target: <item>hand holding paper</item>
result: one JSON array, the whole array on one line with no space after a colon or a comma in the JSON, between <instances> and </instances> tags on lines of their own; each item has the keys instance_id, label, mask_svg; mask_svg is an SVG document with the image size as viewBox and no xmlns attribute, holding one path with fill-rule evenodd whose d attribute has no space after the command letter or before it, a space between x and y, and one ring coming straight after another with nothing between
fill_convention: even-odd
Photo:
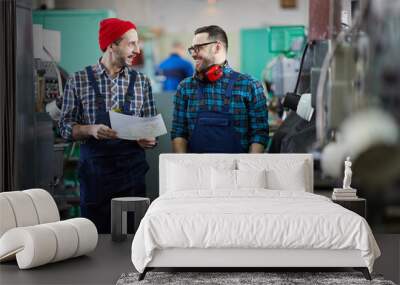
<instances>
[{"instance_id":1,"label":"hand holding paper","mask_svg":"<svg viewBox=\"0 0 400 285\"><path fill-rule=\"evenodd\" d=\"M112 129L117 132L117 136L122 139L132 140L136 140L148 138L154 138L162 135L167 133L167 131L163 120L161 114L153 117L136 117L128 115L122 114L116 112L110 111L109 113L111 125Z\"/></svg>"}]
</instances>

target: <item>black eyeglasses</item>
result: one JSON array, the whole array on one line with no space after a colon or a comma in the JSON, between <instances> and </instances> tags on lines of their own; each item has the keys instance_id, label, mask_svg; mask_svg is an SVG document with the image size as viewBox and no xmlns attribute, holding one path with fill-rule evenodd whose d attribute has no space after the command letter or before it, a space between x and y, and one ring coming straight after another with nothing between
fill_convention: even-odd
<instances>
[{"instance_id":1,"label":"black eyeglasses","mask_svg":"<svg viewBox=\"0 0 400 285\"><path fill-rule=\"evenodd\" d=\"M188 48L188 53L191 55L195 54L193 53L197 53L199 52L201 47L211 44L219 42L217 41L211 41L213 42L209 42L201 44L194 45Z\"/></svg>"}]
</instances>

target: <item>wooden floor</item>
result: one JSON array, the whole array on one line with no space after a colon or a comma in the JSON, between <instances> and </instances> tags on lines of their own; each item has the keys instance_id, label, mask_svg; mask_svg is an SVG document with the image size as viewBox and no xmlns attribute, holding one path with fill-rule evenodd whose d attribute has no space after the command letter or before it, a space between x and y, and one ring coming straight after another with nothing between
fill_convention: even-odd
<instances>
[{"instance_id":1,"label":"wooden floor","mask_svg":"<svg viewBox=\"0 0 400 285\"><path fill-rule=\"evenodd\" d=\"M130 256L130 252L132 236L125 241L120 243L112 242L109 235L100 235L98 245L95 251L88 255L28 270L19 270L17 266L16 262L9 262L0 265L0 285L17 284L115 284L121 274L125 272L130 272L134 271ZM400 234L395 235L383 234L375 235L383 255L375 262L374 272L383 274L385 278L400 284Z\"/></svg>"}]
</instances>

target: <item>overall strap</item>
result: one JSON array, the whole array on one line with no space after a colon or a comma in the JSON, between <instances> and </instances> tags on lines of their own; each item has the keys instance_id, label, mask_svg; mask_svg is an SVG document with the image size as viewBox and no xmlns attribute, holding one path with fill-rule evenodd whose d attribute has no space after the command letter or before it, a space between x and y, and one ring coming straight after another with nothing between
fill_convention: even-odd
<instances>
[{"instance_id":1,"label":"overall strap","mask_svg":"<svg viewBox=\"0 0 400 285\"><path fill-rule=\"evenodd\" d=\"M124 107L123 109L125 114L130 114L131 112L130 110L131 100L134 96L135 94L135 83L137 76L137 72L134 70L133 70L129 72L130 80L129 78L129 83L126 95L125 96L124 103Z\"/></svg>"},{"instance_id":2,"label":"overall strap","mask_svg":"<svg viewBox=\"0 0 400 285\"><path fill-rule=\"evenodd\" d=\"M229 112L230 98L231 98L234 84L238 77L239 73L233 71L227 87L224 100L224 104L223 111L225 112Z\"/></svg>"},{"instance_id":3,"label":"overall strap","mask_svg":"<svg viewBox=\"0 0 400 285\"><path fill-rule=\"evenodd\" d=\"M226 91L224 97L224 101L223 112L229 112L230 99L232 95L233 86L239 75L239 73L238 72L232 71L231 77L230 77ZM200 101L204 100L204 104L201 104L199 107L200 110L205 110L206 108L206 99L204 95L204 88L203 83L199 82L199 85L197 90L197 94L198 98Z\"/></svg>"},{"instance_id":4,"label":"overall strap","mask_svg":"<svg viewBox=\"0 0 400 285\"><path fill-rule=\"evenodd\" d=\"M92 66L88 66L85 68L87 73L90 86L92 87L95 92L95 101L99 111L105 112L106 110L106 108L104 100L102 100L101 95L101 93L93 72Z\"/></svg>"},{"instance_id":5,"label":"overall strap","mask_svg":"<svg viewBox=\"0 0 400 285\"><path fill-rule=\"evenodd\" d=\"M204 95L203 88L204 88L203 83L199 81L198 83L197 94L198 99L200 103L199 108L200 110L204 110L207 108L205 108L207 104L206 103L206 99ZM202 105L201 103L203 99L204 101L204 102Z\"/></svg>"}]
</instances>

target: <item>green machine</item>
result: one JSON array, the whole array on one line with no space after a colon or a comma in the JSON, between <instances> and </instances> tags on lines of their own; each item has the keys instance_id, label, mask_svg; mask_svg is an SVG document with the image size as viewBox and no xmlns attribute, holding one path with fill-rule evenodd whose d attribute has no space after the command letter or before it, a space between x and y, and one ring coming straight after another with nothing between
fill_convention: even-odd
<instances>
[{"instance_id":1,"label":"green machine","mask_svg":"<svg viewBox=\"0 0 400 285\"><path fill-rule=\"evenodd\" d=\"M37 10L33 12L33 23L42 25L44 29L55 30L61 32L61 59L60 66L70 74L82 69L86 66L95 63L101 55L101 52L98 43L98 38L99 22L103 19L111 17L115 17L115 13L110 10Z\"/></svg>"},{"instance_id":2,"label":"green machine","mask_svg":"<svg viewBox=\"0 0 400 285\"><path fill-rule=\"evenodd\" d=\"M287 57L301 57L302 48L293 51L292 48L295 41L301 39L304 47L306 35L304 26L272 26L267 28L247 29L242 29L240 34L241 38L241 71L251 75L257 79L262 81L262 74L267 64L279 55L283 55Z\"/></svg>"},{"instance_id":3,"label":"green machine","mask_svg":"<svg viewBox=\"0 0 400 285\"><path fill-rule=\"evenodd\" d=\"M268 81L268 98L267 103L269 115L270 136L272 137L274 133L282 121L282 107L280 103L280 99L287 92L293 92L297 77L299 68L301 55L306 42L306 32L304 26L271 26L271 27L252 29L245 29L241 30L241 71L250 75L262 82Z\"/></svg>"}]
</instances>

